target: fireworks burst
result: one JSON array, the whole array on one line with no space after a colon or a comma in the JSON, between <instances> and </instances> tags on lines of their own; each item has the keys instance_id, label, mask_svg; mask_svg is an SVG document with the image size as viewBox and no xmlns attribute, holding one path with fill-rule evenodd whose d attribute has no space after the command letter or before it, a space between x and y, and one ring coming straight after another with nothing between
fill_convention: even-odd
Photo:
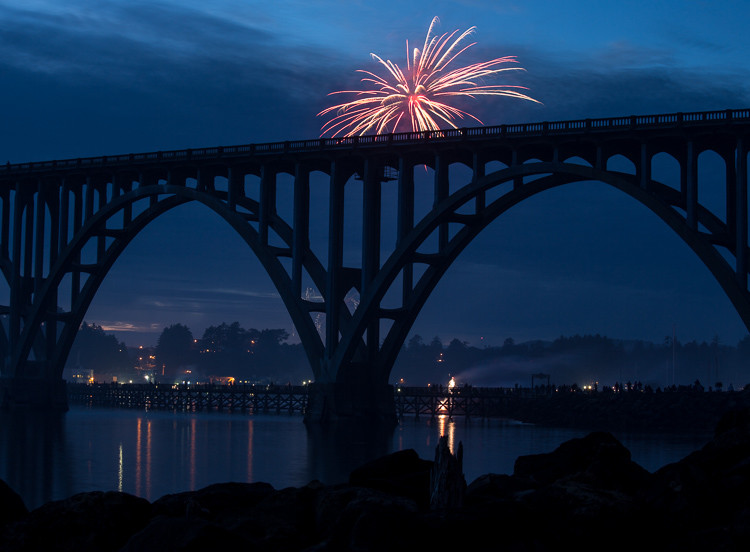
<instances>
[{"instance_id":1,"label":"fireworks burst","mask_svg":"<svg viewBox=\"0 0 750 552\"><path fill-rule=\"evenodd\" d=\"M507 66L517 63L515 56L508 56L454 68L450 67L458 57L476 43L462 44L475 30L474 26L457 36L458 30L438 36L433 34L433 28L439 20L435 16L430 25L422 49L415 48L410 56L407 40L407 66L405 72L395 63L371 53L372 58L385 68L385 77L366 70L357 70L367 76L361 79L367 89L335 91L330 94L355 94L355 99L324 109L317 116L334 115L321 129L322 134L354 136L372 132L379 134L395 131L403 121L414 131L439 130L442 123L457 129L456 121L467 117L483 124L477 117L445 102L454 97L503 96L538 102L523 92L526 88L519 86L500 84L489 85L481 84L485 78L509 71L524 70L517 66Z\"/></svg>"}]
</instances>

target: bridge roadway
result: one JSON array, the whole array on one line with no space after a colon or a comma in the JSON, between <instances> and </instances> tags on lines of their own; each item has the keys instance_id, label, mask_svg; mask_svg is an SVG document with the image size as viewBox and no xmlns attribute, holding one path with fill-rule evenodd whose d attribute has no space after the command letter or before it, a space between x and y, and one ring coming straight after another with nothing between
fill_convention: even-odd
<instances>
[{"instance_id":1,"label":"bridge roadway","mask_svg":"<svg viewBox=\"0 0 750 552\"><path fill-rule=\"evenodd\" d=\"M88 306L117 258L140 231L168 210L195 200L218 214L245 240L270 276L291 317L314 376L307 414L308 421L356 417L395 420L394 392L388 384L391 368L420 310L453 261L484 228L518 203L556 186L587 180L613 186L647 207L688 244L710 270L750 330L747 163L750 140L750 109L536 123L346 138L319 139L10 164L0 168L0 268L9 292L9 304L0 304L0 405L65 409L68 400L61 372ZM327 181L327 256L321 261L310 245L311 175L318 181L321 174ZM361 219L361 258L344 262L345 215ZM724 174L714 174L708 183L699 182L698 157L711 150L724 162ZM395 229L382 228L392 220L381 217L383 185L396 180ZM281 178L293 179L293 203L290 220L283 218L276 191ZM672 183L652 178L653 159L664 153L677 166ZM718 184L726 201L718 214L701 204L702 186ZM346 214L344 190L361 186L361 205ZM427 166L433 181L431 194L415 187L415 173L423 176ZM415 215L417 191L420 203L431 199L432 209L418 221ZM396 235L395 246L384 260L382 235ZM629 160L632 170L617 170L611 161L617 156ZM312 285L322 299L313 301L304 291ZM359 300L353 311L345 299L353 293ZM313 320L324 314L325 326L320 333ZM448 171L455 164L468 171Z\"/></svg>"},{"instance_id":2,"label":"bridge roadway","mask_svg":"<svg viewBox=\"0 0 750 552\"><path fill-rule=\"evenodd\" d=\"M361 150L365 152L383 152L393 147L423 149L425 144L440 148L448 144L471 142L486 142L490 140L531 138L536 142L539 137L582 137L602 139L623 137L624 134L641 133L658 130L663 136L689 129L707 128L713 130L718 125L750 124L750 109L733 110L729 109L716 111L643 115L547 122L525 123L443 130L290 141L256 144L186 149L22 163L8 163L5 168L7 175L56 174L84 169L129 169L134 166L153 167L155 163L163 165L188 161L246 159L250 157L284 157L308 154L316 156L321 152Z\"/></svg>"}]
</instances>

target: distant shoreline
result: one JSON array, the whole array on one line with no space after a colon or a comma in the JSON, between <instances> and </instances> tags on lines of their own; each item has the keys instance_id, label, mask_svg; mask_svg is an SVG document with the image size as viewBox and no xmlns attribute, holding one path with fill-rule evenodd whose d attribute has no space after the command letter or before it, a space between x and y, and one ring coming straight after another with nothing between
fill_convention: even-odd
<instances>
[{"instance_id":1,"label":"distant shoreline","mask_svg":"<svg viewBox=\"0 0 750 552\"><path fill-rule=\"evenodd\" d=\"M750 391L707 392L685 389L673 391L653 392L632 391L619 393L605 392L583 393L555 393L533 400L510 400L506 412L508 417L524 422L548 426L585 429L593 431L624 431L711 432L724 414L731 410L750 407Z\"/></svg>"}]
</instances>

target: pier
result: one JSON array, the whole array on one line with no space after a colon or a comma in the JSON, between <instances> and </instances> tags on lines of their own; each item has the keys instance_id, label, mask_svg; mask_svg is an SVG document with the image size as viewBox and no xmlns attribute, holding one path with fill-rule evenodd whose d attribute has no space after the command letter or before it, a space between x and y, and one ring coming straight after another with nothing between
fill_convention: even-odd
<instances>
[{"instance_id":1,"label":"pier","mask_svg":"<svg viewBox=\"0 0 750 552\"><path fill-rule=\"evenodd\" d=\"M155 384L68 384L68 399L71 404L81 404L89 406L101 406L194 412L203 411L216 411L239 412L252 414L265 413L275 413L304 414L307 403L307 390L305 386L251 385L183 385Z\"/></svg>"},{"instance_id":2,"label":"pier","mask_svg":"<svg viewBox=\"0 0 750 552\"><path fill-rule=\"evenodd\" d=\"M395 409L398 419L426 419L442 416L466 419L510 419L547 426L584 428L606 430L702 431L711 429L728 409L750 408L750 389L739 391L708 391L692 386L674 386L662 390L626 389L616 392L609 389L589 391L567 386L489 388L466 386L451 388L443 386L411 387L398 385L393 387ZM69 404L188 412L219 411L249 414L276 414L305 415L309 404L309 386L248 384L244 385L95 384L71 384L67 385Z\"/></svg>"},{"instance_id":3,"label":"pier","mask_svg":"<svg viewBox=\"0 0 750 552\"><path fill-rule=\"evenodd\" d=\"M68 384L68 399L71 404L195 412L200 411L216 411L239 412L251 414L273 413L305 414L308 404L308 386L251 384L243 385L180 385L158 384L72 384ZM482 388L471 387L451 388L440 386L418 387L395 386L393 394L398 417L433 417L438 415L473 417L501 417L505 415L511 397L531 397L535 395L530 389Z\"/></svg>"}]
</instances>

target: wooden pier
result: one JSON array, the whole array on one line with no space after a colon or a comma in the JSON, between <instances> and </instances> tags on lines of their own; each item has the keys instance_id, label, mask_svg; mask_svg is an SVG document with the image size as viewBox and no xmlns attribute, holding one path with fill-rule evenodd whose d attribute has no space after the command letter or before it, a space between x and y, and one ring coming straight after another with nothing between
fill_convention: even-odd
<instances>
[{"instance_id":1,"label":"wooden pier","mask_svg":"<svg viewBox=\"0 0 750 552\"><path fill-rule=\"evenodd\" d=\"M222 411L251 413L275 413L304 414L307 402L307 390L305 386L247 385L179 385L155 384L69 384L68 389L68 397L71 404L83 404L91 406L104 406L196 412L197 411Z\"/></svg>"},{"instance_id":2,"label":"wooden pier","mask_svg":"<svg viewBox=\"0 0 750 552\"><path fill-rule=\"evenodd\" d=\"M71 404L196 412L201 411L218 411L239 412L251 414L271 413L305 414L308 399L306 386L278 385L195 385L143 384L72 384L68 386L68 399ZM439 386L423 387L394 386L394 396L397 416L401 418L412 416L416 418L441 416L478 418L501 417L507 413L507 407L511 398L517 398L528 390L515 389L463 387L451 388Z\"/></svg>"},{"instance_id":3,"label":"wooden pier","mask_svg":"<svg viewBox=\"0 0 750 552\"><path fill-rule=\"evenodd\" d=\"M417 419L424 416L428 417L445 416L452 418L458 416L469 418L490 418L506 416L510 400L522 396L529 398L534 396L530 389L502 388L482 388L466 386L450 388L441 386L415 387L395 386L395 401L398 418L414 415Z\"/></svg>"}]
</instances>

